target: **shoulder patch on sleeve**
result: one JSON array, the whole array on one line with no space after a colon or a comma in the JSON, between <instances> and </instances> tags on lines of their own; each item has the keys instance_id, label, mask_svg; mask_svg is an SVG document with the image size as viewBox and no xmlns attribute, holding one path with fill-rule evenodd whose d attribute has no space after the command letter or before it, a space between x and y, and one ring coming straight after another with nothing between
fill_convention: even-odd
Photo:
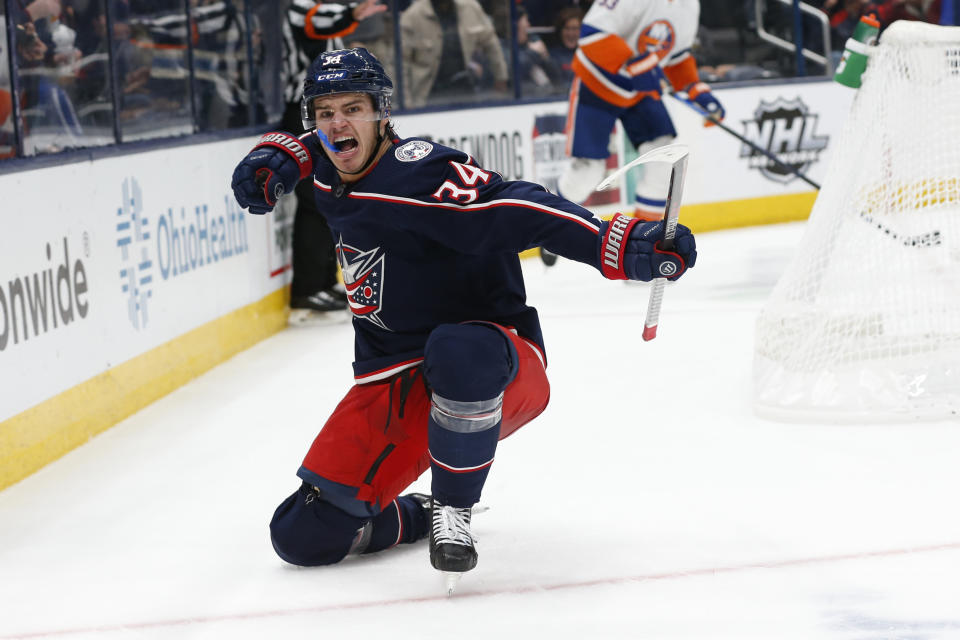
<instances>
[{"instance_id":1,"label":"shoulder patch on sleeve","mask_svg":"<svg viewBox=\"0 0 960 640\"><path fill-rule=\"evenodd\" d=\"M427 156L433 149L433 144L422 140L413 140L402 145L395 150L395 156L399 161L406 162L412 162L417 161Z\"/></svg>"}]
</instances>

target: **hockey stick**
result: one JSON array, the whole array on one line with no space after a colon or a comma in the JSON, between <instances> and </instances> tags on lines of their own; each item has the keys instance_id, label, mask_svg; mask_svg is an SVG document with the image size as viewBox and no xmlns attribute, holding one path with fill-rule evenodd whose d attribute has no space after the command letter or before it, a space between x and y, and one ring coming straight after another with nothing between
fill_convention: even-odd
<instances>
[{"instance_id":1,"label":"hockey stick","mask_svg":"<svg viewBox=\"0 0 960 640\"><path fill-rule=\"evenodd\" d=\"M799 170L786 164L782 161L773 153L761 147L722 122L715 117L701 109L697 104L687 99L682 98L672 92L667 92L674 98L692 109L705 119L736 138L755 151L763 155L774 162L780 168L796 176L818 190L822 187L812 180Z\"/></svg>"},{"instance_id":2,"label":"hockey stick","mask_svg":"<svg viewBox=\"0 0 960 640\"><path fill-rule=\"evenodd\" d=\"M672 164L664 217L664 234L660 244L662 250L670 252L673 248L689 151L687 146L680 144L673 144L657 148L646 153L620 168L597 185L596 190L600 191L609 188L617 178L637 165L652 162L665 162ZM651 289L642 336L644 341L650 341L656 337L666 277L654 279Z\"/></svg>"},{"instance_id":3,"label":"hockey stick","mask_svg":"<svg viewBox=\"0 0 960 640\"><path fill-rule=\"evenodd\" d=\"M603 191L609 189L619 177L637 165L653 162L667 162L672 164L682 157L686 157L689 152L688 146L681 144L671 144L656 148L636 158L627 164L621 167L612 173L599 183L595 188L596 191Z\"/></svg>"}]
</instances>

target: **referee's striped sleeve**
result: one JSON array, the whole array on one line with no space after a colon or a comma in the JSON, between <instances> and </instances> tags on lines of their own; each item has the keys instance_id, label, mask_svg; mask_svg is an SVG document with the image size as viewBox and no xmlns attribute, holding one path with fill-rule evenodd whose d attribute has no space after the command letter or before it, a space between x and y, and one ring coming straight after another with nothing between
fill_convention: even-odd
<instances>
[{"instance_id":1,"label":"referee's striped sleeve","mask_svg":"<svg viewBox=\"0 0 960 640\"><path fill-rule=\"evenodd\" d=\"M356 29L358 23L353 18L352 8L349 4L332 2L326 3L309 0L294 0L287 12L287 20L294 29L300 31L307 37L311 39L327 39L341 37L350 33Z\"/></svg>"}]
</instances>

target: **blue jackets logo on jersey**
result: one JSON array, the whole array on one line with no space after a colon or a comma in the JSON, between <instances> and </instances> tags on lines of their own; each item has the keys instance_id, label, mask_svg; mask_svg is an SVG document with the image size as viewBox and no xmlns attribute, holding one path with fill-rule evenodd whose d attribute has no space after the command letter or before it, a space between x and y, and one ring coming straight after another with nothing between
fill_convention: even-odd
<instances>
[{"instance_id":1,"label":"blue jackets logo on jersey","mask_svg":"<svg viewBox=\"0 0 960 640\"><path fill-rule=\"evenodd\" d=\"M385 257L378 247L368 251L363 251L343 244L341 236L336 248L337 256L342 272L350 309L355 317L365 319L385 330L390 330L379 317L381 307Z\"/></svg>"},{"instance_id":2,"label":"blue jackets logo on jersey","mask_svg":"<svg viewBox=\"0 0 960 640\"><path fill-rule=\"evenodd\" d=\"M396 159L403 162L410 162L419 160L427 156L433 149L433 145L428 142L420 140L415 140L406 143L396 149L395 154Z\"/></svg>"}]
</instances>

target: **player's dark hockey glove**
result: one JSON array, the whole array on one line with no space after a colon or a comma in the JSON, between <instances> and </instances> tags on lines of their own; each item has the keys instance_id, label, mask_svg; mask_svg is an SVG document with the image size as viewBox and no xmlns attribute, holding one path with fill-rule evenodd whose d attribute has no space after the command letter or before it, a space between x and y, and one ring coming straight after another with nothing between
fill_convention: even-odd
<instances>
[{"instance_id":1,"label":"player's dark hockey glove","mask_svg":"<svg viewBox=\"0 0 960 640\"><path fill-rule=\"evenodd\" d=\"M709 86L701 82L691 84L691 85L685 88L689 100L696 104L708 117L703 126L713 126L714 122L720 122L725 116L725 110L721 104L713 95Z\"/></svg>"},{"instance_id":2,"label":"player's dark hockey glove","mask_svg":"<svg viewBox=\"0 0 960 640\"><path fill-rule=\"evenodd\" d=\"M663 236L663 222L646 222L617 213L611 221L602 223L600 238L600 259L602 272L609 279L625 279L647 281L661 277L676 281L687 269L695 265L697 255L695 239L688 227L678 224L676 228L673 251L664 251L659 247Z\"/></svg>"},{"instance_id":3,"label":"player's dark hockey glove","mask_svg":"<svg viewBox=\"0 0 960 640\"><path fill-rule=\"evenodd\" d=\"M660 59L654 54L648 54L643 56L639 56L630 60L625 64L627 73L631 77L632 87L635 91L647 94L658 99L662 91L662 83L665 75L659 65Z\"/></svg>"},{"instance_id":4,"label":"player's dark hockey glove","mask_svg":"<svg viewBox=\"0 0 960 640\"><path fill-rule=\"evenodd\" d=\"M263 135L257 144L238 165L233 173L232 186L235 197L240 206L255 214L264 214L271 211L280 197L293 190L298 182L313 173L313 161L309 152L298 138L283 132L274 132Z\"/></svg>"}]
</instances>

